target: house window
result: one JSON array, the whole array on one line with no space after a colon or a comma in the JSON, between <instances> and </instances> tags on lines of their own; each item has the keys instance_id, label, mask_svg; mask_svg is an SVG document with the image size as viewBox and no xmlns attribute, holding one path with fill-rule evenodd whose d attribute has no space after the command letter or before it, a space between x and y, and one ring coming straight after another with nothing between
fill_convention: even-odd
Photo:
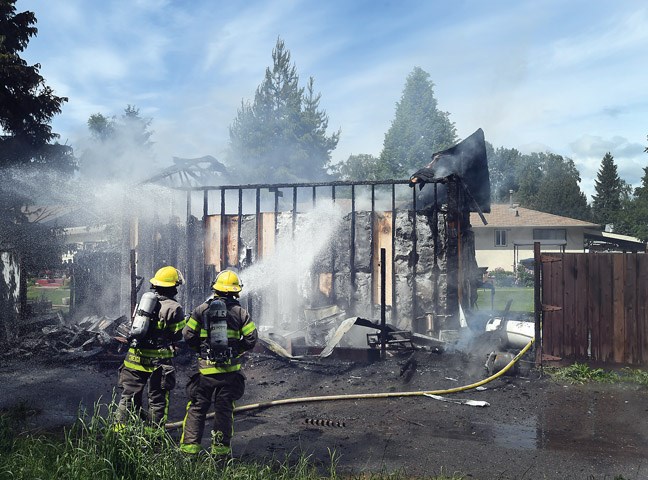
<instances>
[{"instance_id":1,"label":"house window","mask_svg":"<svg viewBox=\"0 0 648 480\"><path fill-rule=\"evenodd\" d=\"M495 230L495 246L499 247L503 247L507 246L507 231L505 230Z\"/></svg>"},{"instance_id":2,"label":"house window","mask_svg":"<svg viewBox=\"0 0 648 480\"><path fill-rule=\"evenodd\" d=\"M566 229L533 229L533 239L537 241L548 240L566 240Z\"/></svg>"}]
</instances>

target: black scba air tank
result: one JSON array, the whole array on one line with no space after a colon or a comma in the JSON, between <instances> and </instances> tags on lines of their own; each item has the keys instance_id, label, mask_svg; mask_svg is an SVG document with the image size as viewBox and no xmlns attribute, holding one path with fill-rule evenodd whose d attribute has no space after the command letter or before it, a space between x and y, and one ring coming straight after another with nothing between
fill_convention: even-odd
<instances>
[{"instance_id":1,"label":"black scba air tank","mask_svg":"<svg viewBox=\"0 0 648 480\"><path fill-rule=\"evenodd\" d=\"M211 361L221 362L225 361L231 357L231 350L228 345L227 328L227 308L225 302L219 298L214 298L211 302L208 308L205 312L206 326L208 333L208 337L209 357Z\"/></svg>"}]
</instances>

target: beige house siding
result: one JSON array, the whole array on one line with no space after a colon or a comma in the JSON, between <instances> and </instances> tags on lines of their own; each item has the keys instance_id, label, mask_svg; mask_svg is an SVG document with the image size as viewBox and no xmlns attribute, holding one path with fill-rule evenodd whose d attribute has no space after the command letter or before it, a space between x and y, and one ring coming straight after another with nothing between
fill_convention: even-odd
<instances>
[{"instance_id":1,"label":"beige house siding","mask_svg":"<svg viewBox=\"0 0 648 480\"><path fill-rule=\"evenodd\" d=\"M561 229L565 230L565 240L540 240L542 252L563 252L575 253L584 251L584 230L589 229L598 229L598 225L592 223L514 206L497 204L491 206L491 213L484 215L488 224L484 226L478 214L471 214L471 223L475 236L475 246L477 263L481 267L488 267L489 271L499 268L509 271L514 271L516 265L520 260L533 257L534 229L549 230ZM506 231L506 246L496 246L496 230Z\"/></svg>"},{"instance_id":2,"label":"beige house siding","mask_svg":"<svg viewBox=\"0 0 648 480\"><path fill-rule=\"evenodd\" d=\"M515 263L522 259L533 257L533 230L540 227L485 227L483 228L475 228L475 244L477 264L481 267L488 267L489 271L499 268L509 271L514 271ZM572 253L584 251L584 227L555 227L566 229L566 243L562 245L556 245L551 243L540 241L542 252L567 252ZM507 234L507 246L495 246L495 230L505 230Z\"/></svg>"}]
</instances>

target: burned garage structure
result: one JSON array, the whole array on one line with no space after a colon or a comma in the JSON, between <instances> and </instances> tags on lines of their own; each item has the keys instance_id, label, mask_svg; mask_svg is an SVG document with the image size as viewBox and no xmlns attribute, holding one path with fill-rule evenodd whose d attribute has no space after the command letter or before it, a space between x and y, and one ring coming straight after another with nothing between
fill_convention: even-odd
<instances>
[{"instance_id":1,"label":"burned garage structure","mask_svg":"<svg viewBox=\"0 0 648 480\"><path fill-rule=\"evenodd\" d=\"M431 163L414 174L410 180L203 186L180 187L186 198L186 221L184 225L176 218L169 226L141 217L130 222L131 276L144 276L165 264L176 264L184 272L187 283L181 292L183 304L189 308L203 301L217 273L228 268L238 270L246 286L243 301L255 317L261 329L290 337L303 335L310 344L324 343L326 335L346 318L354 316L371 319L386 317L386 322L397 328L436 337L452 338L460 329L460 311L470 310L476 299L476 289L481 277L475 258L473 233L470 223L470 212L490 212L490 188L483 132L479 131L451 149L435 154ZM131 294L131 304L137 299Z\"/></svg>"}]
</instances>

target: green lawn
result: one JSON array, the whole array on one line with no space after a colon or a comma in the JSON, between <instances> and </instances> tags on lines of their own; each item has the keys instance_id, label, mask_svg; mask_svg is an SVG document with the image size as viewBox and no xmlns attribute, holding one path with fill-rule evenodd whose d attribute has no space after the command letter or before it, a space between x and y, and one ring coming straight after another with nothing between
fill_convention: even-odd
<instances>
[{"instance_id":1,"label":"green lawn","mask_svg":"<svg viewBox=\"0 0 648 480\"><path fill-rule=\"evenodd\" d=\"M27 290L27 298L28 302L47 301L52 303L53 309L58 310L68 310L68 306L62 306L64 297L70 298L70 288L68 287L53 288L49 287L43 287L29 286Z\"/></svg>"},{"instance_id":2,"label":"green lawn","mask_svg":"<svg viewBox=\"0 0 648 480\"><path fill-rule=\"evenodd\" d=\"M493 310L502 311L506 306L507 300L513 300L510 309L513 312L534 312L534 289L531 287L503 287L497 288L496 286L495 291ZM478 297L477 306L479 310L486 311L491 310L491 291L488 289L478 289Z\"/></svg>"}]
</instances>

